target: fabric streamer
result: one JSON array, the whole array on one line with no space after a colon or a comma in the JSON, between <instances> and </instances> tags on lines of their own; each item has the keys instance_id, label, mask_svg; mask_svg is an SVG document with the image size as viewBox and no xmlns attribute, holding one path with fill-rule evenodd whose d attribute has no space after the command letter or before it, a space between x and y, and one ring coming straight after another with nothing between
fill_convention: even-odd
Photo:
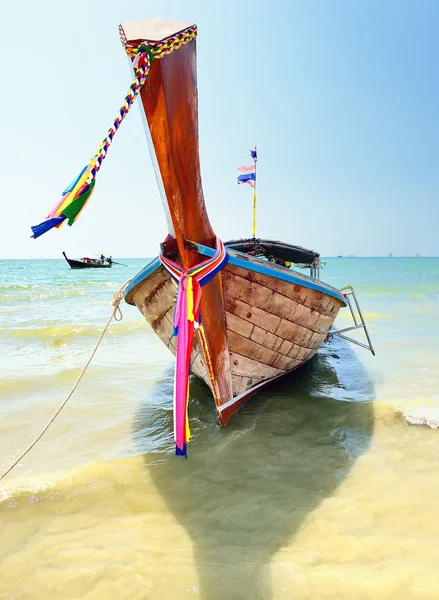
<instances>
[{"instance_id":1,"label":"fabric streamer","mask_svg":"<svg viewBox=\"0 0 439 600\"><path fill-rule=\"evenodd\" d=\"M123 104L110 129L89 164L84 167L78 176L64 191L59 201L40 224L31 227L33 235L30 237L37 238L53 228L59 228L67 219L69 226L74 223L89 200L94 190L95 179L106 156L115 134L134 103L144 84L150 71L152 60L161 58L171 53L195 38L197 34L197 29L194 25L160 42L142 42L136 46L128 43L124 35L123 28L119 28L122 43L127 53L133 60L133 67L135 71L135 77Z\"/></svg>"},{"instance_id":2,"label":"fabric streamer","mask_svg":"<svg viewBox=\"0 0 439 600\"><path fill-rule=\"evenodd\" d=\"M178 287L174 318L174 333L177 337L174 390L174 435L176 446L176 455L187 456L187 446L190 436L188 416L189 388L190 361L195 330L201 323L200 305L202 293L201 288L209 282L228 263L229 255L222 241L217 238L215 254L209 259L189 269L183 269L180 265L160 254L160 260L173 279L178 282Z\"/></svg>"}]
</instances>

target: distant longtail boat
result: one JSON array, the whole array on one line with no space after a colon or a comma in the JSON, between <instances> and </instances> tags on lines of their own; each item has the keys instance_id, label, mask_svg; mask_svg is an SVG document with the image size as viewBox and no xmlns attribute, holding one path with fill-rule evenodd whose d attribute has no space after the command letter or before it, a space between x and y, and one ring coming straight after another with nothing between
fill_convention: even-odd
<instances>
[{"instance_id":1,"label":"distant longtail boat","mask_svg":"<svg viewBox=\"0 0 439 600\"><path fill-rule=\"evenodd\" d=\"M86 257L84 257L79 260L73 259L69 259L64 251L62 254L69 265L72 269L99 268L111 268L114 264L111 259L101 259ZM104 261L107 260L107 262Z\"/></svg>"}]
</instances>

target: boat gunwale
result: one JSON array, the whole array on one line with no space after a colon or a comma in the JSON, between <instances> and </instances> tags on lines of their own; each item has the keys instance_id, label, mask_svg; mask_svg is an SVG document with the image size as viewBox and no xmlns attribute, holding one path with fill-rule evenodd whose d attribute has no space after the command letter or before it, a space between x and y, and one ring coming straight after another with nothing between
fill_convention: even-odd
<instances>
[{"instance_id":1,"label":"boat gunwale","mask_svg":"<svg viewBox=\"0 0 439 600\"><path fill-rule=\"evenodd\" d=\"M268 262L235 250L228 249L230 257L229 262L231 265L247 269L265 275L313 290L323 293L340 301L345 307L348 303L342 293L336 288L326 283L312 278L304 274L270 263L267 267ZM131 281L128 285L125 291L125 301L131 305L136 305L131 298L137 287L161 266L160 257L156 257L141 270ZM198 252L204 256L211 257L215 254L215 249L197 243Z\"/></svg>"}]
</instances>

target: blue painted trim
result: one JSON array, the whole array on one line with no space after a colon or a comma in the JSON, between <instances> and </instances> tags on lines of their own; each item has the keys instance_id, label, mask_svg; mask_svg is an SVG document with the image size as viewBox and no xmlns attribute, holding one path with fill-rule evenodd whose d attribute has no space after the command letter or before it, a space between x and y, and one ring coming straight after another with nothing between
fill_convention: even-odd
<instances>
[{"instance_id":1,"label":"blue painted trim","mask_svg":"<svg viewBox=\"0 0 439 600\"><path fill-rule=\"evenodd\" d=\"M264 262L253 257L253 260L249 260L247 255L233 249L233 254L229 252L230 257L229 262L232 265L250 270L265 275L310 289L318 291L338 299L345 307L347 304L346 300L341 292L333 287L308 277L304 279L295 275L293 271L288 270L274 269L270 266L264 264ZM125 293L125 300L134 289L138 285L158 269L162 265L158 256L139 273L134 278L127 287ZM210 258L215 254L215 250L201 244L196 244L199 253ZM241 258L240 255L246 258Z\"/></svg>"},{"instance_id":2,"label":"blue painted trim","mask_svg":"<svg viewBox=\"0 0 439 600\"><path fill-rule=\"evenodd\" d=\"M288 270L274 269L267 263L254 257L252 261L248 260L249 256L234 249L232 255L229 251L230 256L229 263L232 265L243 268L284 281L299 285L303 287L321 292L340 300L347 307L346 300L341 292L335 288L305 275L306 279L296 276L293 271ZM205 256L209 257L213 256L215 250L201 244L196 244L199 253ZM241 258L239 255L246 258Z\"/></svg>"},{"instance_id":3,"label":"blue painted trim","mask_svg":"<svg viewBox=\"0 0 439 600\"><path fill-rule=\"evenodd\" d=\"M128 301L127 297L140 283L146 279L155 271L161 266L161 262L159 258L160 257L156 257L137 274L128 285L125 290L125 300ZM131 302L128 303L132 304Z\"/></svg>"}]
</instances>

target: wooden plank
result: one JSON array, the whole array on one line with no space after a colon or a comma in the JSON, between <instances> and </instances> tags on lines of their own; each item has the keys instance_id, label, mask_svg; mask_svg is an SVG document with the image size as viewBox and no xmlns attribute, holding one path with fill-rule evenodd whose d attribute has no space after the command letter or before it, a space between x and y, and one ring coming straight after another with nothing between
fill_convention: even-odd
<instances>
[{"instance_id":1,"label":"wooden plank","mask_svg":"<svg viewBox=\"0 0 439 600\"><path fill-rule=\"evenodd\" d=\"M155 272L146 279L136 290L133 295L133 300L137 307L142 303L162 285L170 278L169 274L165 271L163 267L160 267L158 271Z\"/></svg>"},{"instance_id":2,"label":"wooden plank","mask_svg":"<svg viewBox=\"0 0 439 600\"><path fill-rule=\"evenodd\" d=\"M161 318L175 302L175 292L172 288L170 282L165 282L165 284L158 288L155 294L154 294L147 299L143 299L139 307L149 322L153 325L156 320L160 320Z\"/></svg>"},{"instance_id":3,"label":"wooden plank","mask_svg":"<svg viewBox=\"0 0 439 600\"><path fill-rule=\"evenodd\" d=\"M225 293L225 304L227 311L248 321L259 327L272 333L275 333L281 320L278 316L269 313L257 307L251 305L247 302L239 300L230 296L229 293L229 289L226 288Z\"/></svg>"},{"instance_id":4,"label":"wooden plank","mask_svg":"<svg viewBox=\"0 0 439 600\"><path fill-rule=\"evenodd\" d=\"M173 336L172 335L167 346L174 356L176 355L176 338Z\"/></svg>"},{"instance_id":5,"label":"wooden plank","mask_svg":"<svg viewBox=\"0 0 439 600\"><path fill-rule=\"evenodd\" d=\"M271 350L250 340L244 338L233 332L229 332L229 346L231 351L247 357L258 362L283 371L289 371L303 361L303 355L310 352L314 352L313 350L301 348L296 345L296 352L287 356Z\"/></svg>"},{"instance_id":6,"label":"wooden plank","mask_svg":"<svg viewBox=\"0 0 439 600\"><path fill-rule=\"evenodd\" d=\"M278 337L283 339L289 342L294 341L300 345L310 347L309 342L315 332L307 328L282 319L276 315L272 315L263 310L253 307L242 301L229 298L226 297L226 307L228 311L254 324L262 329L274 334ZM272 348L285 354L285 345L283 350L275 346ZM279 326L283 320L282 327Z\"/></svg>"},{"instance_id":7,"label":"wooden plank","mask_svg":"<svg viewBox=\"0 0 439 600\"><path fill-rule=\"evenodd\" d=\"M273 291L271 296L267 300L262 307L265 311L278 316L283 319L287 319L298 324L304 324L300 322L301 317L295 318L296 313L300 312L300 315L306 315L309 313L309 309L286 297ZM306 319L302 319L302 320L306 323Z\"/></svg>"},{"instance_id":8,"label":"wooden plank","mask_svg":"<svg viewBox=\"0 0 439 600\"><path fill-rule=\"evenodd\" d=\"M238 267L232 267L236 276L243 277L251 281L258 283L292 299L295 299L299 302L304 302L309 297L312 302L317 302L325 296L322 292L306 287L306 283L310 282L309 278L303 274L294 271L294 276L299 279L302 279L304 285L296 284L268 275L256 272L251 270ZM273 271L284 271L274 265ZM320 283L324 286L326 284Z\"/></svg>"},{"instance_id":9,"label":"wooden plank","mask_svg":"<svg viewBox=\"0 0 439 600\"><path fill-rule=\"evenodd\" d=\"M269 366L273 363L279 353L277 353L267 348L232 331L228 331L228 336L229 350Z\"/></svg>"},{"instance_id":10,"label":"wooden plank","mask_svg":"<svg viewBox=\"0 0 439 600\"><path fill-rule=\"evenodd\" d=\"M286 319L282 319L277 330L276 334L292 343L305 348L314 348L314 345L312 341L315 337L320 337L321 334L291 322Z\"/></svg>"},{"instance_id":11,"label":"wooden plank","mask_svg":"<svg viewBox=\"0 0 439 600\"><path fill-rule=\"evenodd\" d=\"M233 375L243 376L244 377L257 378L262 380L271 378L281 374L285 371L268 366L234 352L230 352L230 362Z\"/></svg>"},{"instance_id":12,"label":"wooden plank","mask_svg":"<svg viewBox=\"0 0 439 600\"><path fill-rule=\"evenodd\" d=\"M284 341L281 337L275 335L258 326L254 325L250 337L252 340L268 348L283 353L280 349Z\"/></svg>"},{"instance_id":13,"label":"wooden plank","mask_svg":"<svg viewBox=\"0 0 439 600\"><path fill-rule=\"evenodd\" d=\"M333 324L336 317L338 313L338 309L336 314L332 316L328 316L323 314L320 315L317 322L316 323L316 329L321 333L327 334Z\"/></svg>"},{"instance_id":14,"label":"wooden plank","mask_svg":"<svg viewBox=\"0 0 439 600\"><path fill-rule=\"evenodd\" d=\"M252 303L251 306L262 307L273 292L268 288L252 282L244 278L236 276L226 272L223 272L223 281L226 292L230 297Z\"/></svg>"},{"instance_id":15,"label":"wooden plank","mask_svg":"<svg viewBox=\"0 0 439 600\"><path fill-rule=\"evenodd\" d=\"M275 334L290 342L297 345L308 348L311 347L310 341L315 333L314 331L305 327L296 324L286 319L281 319L280 323Z\"/></svg>"},{"instance_id":16,"label":"wooden plank","mask_svg":"<svg viewBox=\"0 0 439 600\"><path fill-rule=\"evenodd\" d=\"M306 343L306 347L310 349L317 349L321 346L324 341L326 337L326 334L324 334L312 333L311 337L310 338Z\"/></svg>"},{"instance_id":17,"label":"wooden plank","mask_svg":"<svg viewBox=\"0 0 439 600\"><path fill-rule=\"evenodd\" d=\"M201 351L195 352L193 350L191 357L191 371L199 377L204 380L206 384L210 387L210 382L208 373L203 358Z\"/></svg>"},{"instance_id":18,"label":"wooden plank","mask_svg":"<svg viewBox=\"0 0 439 600\"><path fill-rule=\"evenodd\" d=\"M281 319L280 323L276 332L276 334L294 344L302 347L309 348L310 340L314 332L306 328L295 324L285 319Z\"/></svg>"},{"instance_id":19,"label":"wooden plank","mask_svg":"<svg viewBox=\"0 0 439 600\"><path fill-rule=\"evenodd\" d=\"M242 277L244 271L248 272L251 279L254 276L260 275L263 277L269 277L278 281L285 281L283 280L279 280L274 276L270 276L263 274L257 273L256 271L252 270L250 266L246 268L235 265L229 263L226 268L226 270L234 274ZM303 280L305 282L309 281L309 278L304 274L300 273L296 271L291 271L292 274L299 279ZM272 268L274 272L286 272L274 263L270 263L270 268ZM248 262L250 263L254 262L260 265L259 260L252 257L248 255ZM288 286L292 284L289 282L285 282ZM255 276L254 281L258 280Z\"/></svg>"},{"instance_id":20,"label":"wooden plank","mask_svg":"<svg viewBox=\"0 0 439 600\"><path fill-rule=\"evenodd\" d=\"M287 297L311 309L330 316L334 313L334 306L342 306L340 301L317 290L314 290L300 285L277 279L275 277L259 273L239 267L228 265L227 270L236 277L239 277L248 281L256 283ZM294 272L294 275L304 280L304 283L310 280L298 273Z\"/></svg>"},{"instance_id":21,"label":"wooden plank","mask_svg":"<svg viewBox=\"0 0 439 600\"><path fill-rule=\"evenodd\" d=\"M307 348L293 344L289 352L289 356L294 360L301 362L304 362L307 358L312 356L316 352L316 348Z\"/></svg>"},{"instance_id":22,"label":"wooden plank","mask_svg":"<svg viewBox=\"0 0 439 600\"><path fill-rule=\"evenodd\" d=\"M316 348L312 349L305 351L302 357L302 362L306 362L312 358L316 353L318 349L319 348Z\"/></svg>"},{"instance_id":23,"label":"wooden plank","mask_svg":"<svg viewBox=\"0 0 439 600\"><path fill-rule=\"evenodd\" d=\"M245 392L252 387L256 385L263 380L256 378L245 377L237 375L234 375L232 380L233 392L234 397L241 394Z\"/></svg>"},{"instance_id":24,"label":"wooden plank","mask_svg":"<svg viewBox=\"0 0 439 600\"><path fill-rule=\"evenodd\" d=\"M289 341L283 340L285 354L271 349L265 345L257 342L251 338L249 339L233 331L229 331L228 335L229 347L231 351L269 366L285 371L291 370L296 367L304 361L306 357L312 355L315 351L314 347L304 347ZM275 336L255 327L254 332L260 331L277 340L280 339ZM313 331L308 333L313 334ZM291 322L289 326L291 329Z\"/></svg>"},{"instance_id":25,"label":"wooden plank","mask_svg":"<svg viewBox=\"0 0 439 600\"><path fill-rule=\"evenodd\" d=\"M173 326L171 321L167 317L165 313L161 319L155 320L153 328L156 333L167 347L173 346L171 338L173 337ZM175 354L175 347L174 352Z\"/></svg>"},{"instance_id":26,"label":"wooden plank","mask_svg":"<svg viewBox=\"0 0 439 600\"><path fill-rule=\"evenodd\" d=\"M235 332L247 338L251 336L254 325L247 320L235 315L230 312L226 312L226 316L227 326L228 330Z\"/></svg>"},{"instance_id":27,"label":"wooden plank","mask_svg":"<svg viewBox=\"0 0 439 600\"><path fill-rule=\"evenodd\" d=\"M286 372L292 369L299 364L301 361L295 358L288 357L279 353L276 358L273 362L271 366L278 368Z\"/></svg>"},{"instance_id":28,"label":"wooden plank","mask_svg":"<svg viewBox=\"0 0 439 600\"><path fill-rule=\"evenodd\" d=\"M321 314L277 292L273 292L261 285L250 282L241 277L229 274L226 279L226 296L228 300L227 310L236 314L231 308L231 298L246 302L251 303L251 307L262 309L265 313L274 315L310 329L314 329L314 325ZM262 328L270 331L269 327L261 323ZM248 316L246 320L250 320Z\"/></svg>"},{"instance_id":29,"label":"wooden plank","mask_svg":"<svg viewBox=\"0 0 439 600\"><path fill-rule=\"evenodd\" d=\"M227 312L227 322L229 330L239 334L248 339L250 339L272 350L277 350L283 341L281 338L253 324L247 320L235 315L231 312Z\"/></svg>"},{"instance_id":30,"label":"wooden plank","mask_svg":"<svg viewBox=\"0 0 439 600\"><path fill-rule=\"evenodd\" d=\"M338 312L338 311L341 307L340 302L336 301L333 297L326 295L325 294L321 301L321 303L324 308L324 309L323 313L329 316L333 316L334 312Z\"/></svg>"},{"instance_id":31,"label":"wooden plank","mask_svg":"<svg viewBox=\"0 0 439 600\"><path fill-rule=\"evenodd\" d=\"M285 355L289 355L289 353L292 347L293 347L293 343L291 341L284 339L280 338L278 338L282 340L282 343L280 347L279 348L279 352L280 352Z\"/></svg>"},{"instance_id":32,"label":"wooden plank","mask_svg":"<svg viewBox=\"0 0 439 600\"><path fill-rule=\"evenodd\" d=\"M169 328L170 335L173 335L173 322L174 306L170 306L168 310L164 315L163 319L166 321Z\"/></svg>"}]
</instances>

